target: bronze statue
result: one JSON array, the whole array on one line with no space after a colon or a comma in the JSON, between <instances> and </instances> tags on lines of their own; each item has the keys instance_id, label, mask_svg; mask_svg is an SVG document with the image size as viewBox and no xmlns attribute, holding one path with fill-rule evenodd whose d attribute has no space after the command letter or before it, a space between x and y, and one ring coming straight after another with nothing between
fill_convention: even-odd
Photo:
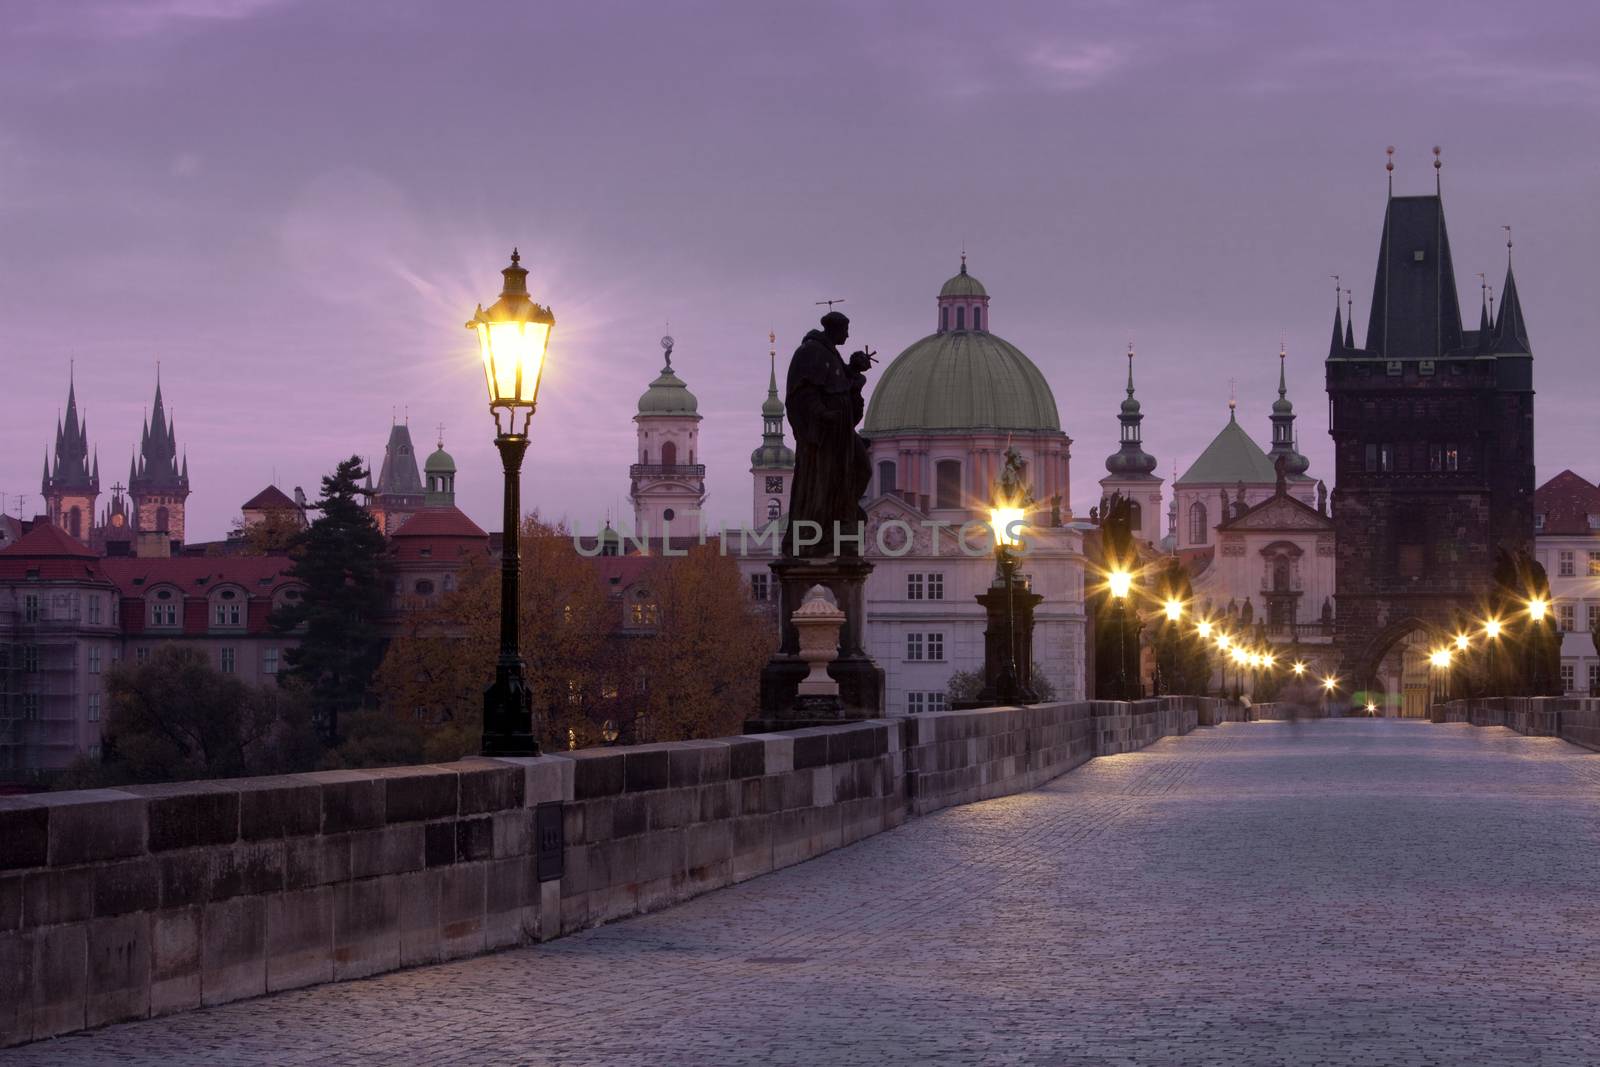
<instances>
[{"instance_id":1,"label":"bronze statue","mask_svg":"<svg viewBox=\"0 0 1600 1067\"><path fill-rule=\"evenodd\" d=\"M1004 462L996 487L996 502L1009 506L1026 508L1034 502L1033 494L1029 483L1027 471L1028 463L1016 449L1008 445L1004 455Z\"/></svg>"},{"instance_id":2,"label":"bronze statue","mask_svg":"<svg viewBox=\"0 0 1600 1067\"><path fill-rule=\"evenodd\" d=\"M791 557L823 557L860 554L860 535L867 519L859 503L872 477L866 441L854 430L863 416L865 373L873 361L871 349L858 350L845 362L838 349L848 338L849 319L841 312L830 310L820 321L821 329L808 332L792 357L787 376L785 406L796 440L796 461L789 506L789 522L784 541L784 555Z\"/></svg>"}]
</instances>

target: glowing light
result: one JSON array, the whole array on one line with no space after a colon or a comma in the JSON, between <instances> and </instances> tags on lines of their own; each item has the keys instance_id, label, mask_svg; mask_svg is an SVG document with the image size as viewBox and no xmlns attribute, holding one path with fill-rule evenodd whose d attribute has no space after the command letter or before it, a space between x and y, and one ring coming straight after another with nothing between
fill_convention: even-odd
<instances>
[{"instance_id":1,"label":"glowing light","mask_svg":"<svg viewBox=\"0 0 1600 1067\"><path fill-rule=\"evenodd\" d=\"M1003 547L1015 547L1020 544L1022 529L1025 517L1025 510L1019 507L997 506L990 510L990 521L996 544Z\"/></svg>"},{"instance_id":2,"label":"glowing light","mask_svg":"<svg viewBox=\"0 0 1600 1067\"><path fill-rule=\"evenodd\" d=\"M1249 656L1242 647L1236 645L1232 647L1232 657L1235 662L1242 665L1248 661Z\"/></svg>"},{"instance_id":3,"label":"glowing light","mask_svg":"<svg viewBox=\"0 0 1600 1067\"><path fill-rule=\"evenodd\" d=\"M1230 635L1223 631L1216 636L1216 644L1219 649L1224 651L1228 650L1232 642Z\"/></svg>"},{"instance_id":4,"label":"glowing light","mask_svg":"<svg viewBox=\"0 0 1600 1067\"><path fill-rule=\"evenodd\" d=\"M1132 575L1129 571L1119 569L1108 572L1107 581L1109 592L1114 598L1121 599L1126 598L1131 591Z\"/></svg>"},{"instance_id":5,"label":"glowing light","mask_svg":"<svg viewBox=\"0 0 1600 1067\"><path fill-rule=\"evenodd\" d=\"M1498 619L1490 618L1483 625L1483 629L1486 636L1491 639L1495 638L1499 636L1503 628L1502 624Z\"/></svg>"},{"instance_id":6,"label":"glowing light","mask_svg":"<svg viewBox=\"0 0 1600 1067\"><path fill-rule=\"evenodd\" d=\"M1452 656L1451 651L1447 648L1440 648L1431 652L1429 656L1429 662L1433 667L1442 669L1450 667Z\"/></svg>"},{"instance_id":7,"label":"glowing light","mask_svg":"<svg viewBox=\"0 0 1600 1067\"><path fill-rule=\"evenodd\" d=\"M1296 661L1292 666L1293 673L1297 676L1303 676L1308 666L1304 662Z\"/></svg>"},{"instance_id":8,"label":"glowing light","mask_svg":"<svg viewBox=\"0 0 1600 1067\"><path fill-rule=\"evenodd\" d=\"M1166 618L1171 621L1175 622L1179 620L1182 614L1182 604L1178 599L1170 598L1165 601L1164 607Z\"/></svg>"},{"instance_id":9,"label":"glowing light","mask_svg":"<svg viewBox=\"0 0 1600 1067\"><path fill-rule=\"evenodd\" d=\"M550 309L534 302L526 291L527 270L519 265L519 257L514 251L510 266L502 271L505 284L498 300L486 310L480 306L466 326L477 334L492 408L534 409L543 367L554 319Z\"/></svg>"},{"instance_id":10,"label":"glowing light","mask_svg":"<svg viewBox=\"0 0 1600 1067\"><path fill-rule=\"evenodd\" d=\"M1197 632L1201 638L1208 638L1212 636L1213 625L1210 621L1202 620L1197 623ZM1219 641L1223 638L1219 637Z\"/></svg>"},{"instance_id":11,"label":"glowing light","mask_svg":"<svg viewBox=\"0 0 1600 1067\"><path fill-rule=\"evenodd\" d=\"M1464 633L1456 635L1454 640L1455 646L1457 650L1464 651L1469 648L1469 638L1467 634Z\"/></svg>"},{"instance_id":12,"label":"glowing light","mask_svg":"<svg viewBox=\"0 0 1600 1067\"><path fill-rule=\"evenodd\" d=\"M1369 714L1376 711L1376 705L1370 701L1365 704L1365 709Z\"/></svg>"},{"instance_id":13,"label":"glowing light","mask_svg":"<svg viewBox=\"0 0 1600 1067\"><path fill-rule=\"evenodd\" d=\"M1528 602L1528 612L1531 618L1535 621L1542 620L1547 612L1548 604L1543 598L1535 597Z\"/></svg>"},{"instance_id":14,"label":"glowing light","mask_svg":"<svg viewBox=\"0 0 1600 1067\"><path fill-rule=\"evenodd\" d=\"M1263 667L1270 668L1275 667L1275 656L1268 654L1263 654L1261 658Z\"/></svg>"},{"instance_id":15,"label":"glowing light","mask_svg":"<svg viewBox=\"0 0 1600 1067\"><path fill-rule=\"evenodd\" d=\"M1336 689L1337 683L1337 679L1333 677L1328 677L1323 680L1324 688L1330 693Z\"/></svg>"}]
</instances>

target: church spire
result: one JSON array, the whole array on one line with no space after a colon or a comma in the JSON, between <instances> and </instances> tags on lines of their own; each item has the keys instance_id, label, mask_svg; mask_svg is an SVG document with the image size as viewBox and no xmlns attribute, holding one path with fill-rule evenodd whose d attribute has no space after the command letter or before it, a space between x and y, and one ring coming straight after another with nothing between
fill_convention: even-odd
<instances>
[{"instance_id":1,"label":"church spire","mask_svg":"<svg viewBox=\"0 0 1600 1067\"><path fill-rule=\"evenodd\" d=\"M1531 348L1512 266L1511 255L1512 243L1509 225L1505 228L1507 235L1507 270L1501 293L1499 316L1495 326L1494 351L1498 354L1517 355L1522 354L1531 355Z\"/></svg>"},{"instance_id":2,"label":"church spire","mask_svg":"<svg viewBox=\"0 0 1600 1067\"><path fill-rule=\"evenodd\" d=\"M786 445L784 435L785 408L779 394L776 382L775 362L776 358L775 333L769 331L769 384L765 400L761 406L762 422L762 443L751 455L752 468L792 468L794 464L794 454Z\"/></svg>"},{"instance_id":3,"label":"church spire","mask_svg":"<svg viewBox=\"0 0 1600 1067\"><path fill-rule=\"evenodd\" d=\"M1135 353L1131 340L1128 347L1126 397L1120 406L1119 416L1120 430L1120 446L1118 451L1106 458L1106 469L1113 477L1149 477L1157 466L1157 460L1142 449L1142 413L1140 404L1135 395L1133 368Z\"/></svg>"},{"instance_id":4,"label":"church spire","mask_svg":"<svg viewBox=\"0 0 1600 1067\"><path fill-rule=\"evenodd\" d=\"M1352 351L1356 350L1353 335L1353 302L1350 288L1344 289L1346 309L1345 324L1345 349Z\"/></svg>"},{"instance_id":5,"label":"church spire","mask_svg":"<svg viewBox=\"0 0 1600 1067\"><path fill-rule=\"evenodd\" d=\"M1286 344L1280 342L1278 398L1273 404L1270 419L1272 426L1272 446L1267 457L1275 462L1280 456L1284 458L1286 472L1291 476L1304 475L1309 466L1309 460L1297 452L1294 426L1295 418L1292 402L1288 399L1286 383Z\"/></svg>"}]
</instances>

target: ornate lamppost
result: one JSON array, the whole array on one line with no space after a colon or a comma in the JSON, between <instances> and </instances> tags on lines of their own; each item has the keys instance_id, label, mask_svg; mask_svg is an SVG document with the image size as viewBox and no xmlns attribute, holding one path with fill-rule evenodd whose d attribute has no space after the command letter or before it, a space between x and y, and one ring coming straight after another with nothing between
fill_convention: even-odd
<instances>
[{"instance_id":1,"label":"ornate lamppost","mask_svg":"<svg viewBox=\"0 0 1600 1067\"><path fill-rule=\"evenodd\" d=\"M499 298L486 310L481 304L466 325L478 338L496 430L495 442L504 467L504 502L501 593L501 634L494 682L485 693L481 753L486 756L536 756L541 752L533 731L532 694L526 680L526 667L519 650L519 594L520 472L554 318L549 308L534 302L527 292L527 270L520 266L520 254L514 248L509 266L502 270L504 282Z\"/></svg>"},{"instance_id":2,"label":"ornate lamppost","mask_svg":"<svg viewBox=\"0 0 1600 1067\"><path fill-rule=\"evenodd\" d=\"M992 628L997 608L1004 618L998 649L993 639L986 641L986 660L993 656L998 662L986 670L986 685L979 695L979 702L988 705L1019 705L1036 703L1039 699L1030 684L1026 684L1018 667L1018 635L1016 593L1017 549L1020 545L1025 516L1024 508L1009 506L994 506L989 513L1004 603L989 609ZM1022 628L1027 639L1031 640L1032 606L1040 598L1030 593L1025 596L1024 610L1028 619ZM977 598L989 608L991 593ZM1027 673L1031 676L1031 650L1029 650L1030 667Z\"/></svg>"},{"instance_id":3,"label":"ornate lamppost","mask_svg":"<svg viewBox=\"0 0 1600 1067\"><path fill-rule=\"evenodd\" d=\"M1107 584L1108 590L1116 605L1118 653L1118 700L1129 700L1126 670L1126 602L1131 592L1132 582L1132 573L1121 567L1116 567L1107 574Z\"/></svg>"}]
</instances>

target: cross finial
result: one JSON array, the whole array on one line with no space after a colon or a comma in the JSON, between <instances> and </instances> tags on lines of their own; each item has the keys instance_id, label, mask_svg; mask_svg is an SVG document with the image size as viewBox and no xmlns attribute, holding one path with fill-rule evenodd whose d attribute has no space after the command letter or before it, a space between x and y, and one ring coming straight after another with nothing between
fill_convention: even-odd
<instances>
[{"instance_id":1,"label":"cross finial","mask_svg":"<svg viewBox=\"0 0 1600 1067\"><path fill-rule=\"evenodd\" d=\"M515 245L510 260L510 261L513 266L519 265L520 261L520 256L519 249Z\"/></svg>"},{"instance_id":2,"label":"cross finial","mask_svg":"<svg viewBox=\"0 0 1600 1067\"><path fill-rule=\"evenodd\" d=\"M1386 147L1386 159L1385 168L1387 175L1389 192L1392 196L1392 187L1394 167L1394 160L1395 146L1391 145Z\"/></svg>"},{"instance_id":3,"label":"cross finial","mask_svg":"<svg viewBox=\"0 0 1600 1067\"><path fill-rule=\"evenodd\" d=\"M1511 250L1513 245L1512 236L1512 229L1511 225L1507 224L1502 226L1506 236L1506 245L1508 253L1508 265L1511 257Z\"/></svg>"},{"instance_id":4,"label":"cross finial","mask_svg":"<svg viewBox=\"0 0 1600 1067\"><path fill-rule=\"evenodd\" d=\"M1236 407L1236 378L1229 378L1230 392L1228 404L1230 412L1230 418Z\"/></svg>"},{"instance_id":5,"label":"cross finial","mask_svg":"<svg viewBox=\"0 0 1600 1067\"><path fill-rule=\"evenodd\" d=\"M441 421L437 426L437 447L442 450L443 448L443 436L445 425Z\"/></svg>"},{"instance_id":6,"label":"cross finial","mask_svg":"<svg viewBox=\"0 0 1600 1067\"><path fill-rule=\"evenodd\" d=\"M1440 173L1442 168L1441 155L1441 147L1437 145L1432 147L1433 161L1433 166L1436 176L1436 194L1441 193L1440 178Z\"/></svg>"},{"instance_id":7,"label":"cross finial","mask_svg":"<svg viewBox=\"0 0 1600 1067\"><path fill-rule=\"evenodd\" d=\"M1338 309L1339 298L1341 290L1341 275L1336 273L1329 276L1335 281L1335 295L1336 313Z\"/></svg>"},{"instance_id":8,"label":"cross finial","mask_svg":"<svg viewBox=\"0 0 1600 1067\"><path fill-rule=\"evenodd\" d=\"M815 302L816 306L821 306L826 305L830 313L833 309L834 305L845 301L842 297L836 299L822 300Z\"/></svg>"}]
</instances>

